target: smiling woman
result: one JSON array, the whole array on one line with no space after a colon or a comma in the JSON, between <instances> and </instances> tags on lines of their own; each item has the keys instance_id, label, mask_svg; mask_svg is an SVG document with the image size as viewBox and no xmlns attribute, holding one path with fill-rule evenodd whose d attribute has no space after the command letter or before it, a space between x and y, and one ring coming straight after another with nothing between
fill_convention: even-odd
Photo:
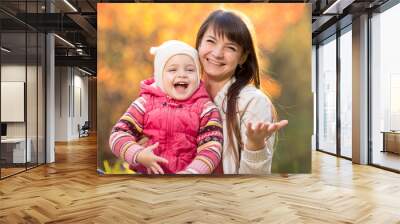
<instances>
[{"instance_id":1,"label":"smiling woman","mask_svg":"<svg viewBox=\"0 0 400 224\"><path fill-rule=\"evenodd\" d=\"M223 34L216 32L223 32L215 29L222 29L220 28L216 28L216 24L208 28L204 34L198 34L200 35L204 35L202 41L198 46L200 55L200 59L204 69L204 73L208 75L204 78L210 78L220 80L227 80L232 76L237 65L243 66L242 65L247 58L248 54L247 50L245 53L242 46L235 42L233 42ZM221 27L226 25L225 24L221 24ZM200 32L204 32L201 29Z\"/></svg>"},{"instance_id":2,"label":"smiling woman","mask_svg":"<svg viewBox=\"0 0 400 224\"><path fill-rule=\"evenodd\" d=\"M204 77L208 91L216 104L222 116L225 143L223 153L223 171L228 174L247 173L267 174L271 172L271 168L274 145L274 133L286 125L288 120L277 122L277 117L274 107L269 98L260 91L260 75L258 58L255 48L256 44L252 26L246 17L238 12L223 10L215 10L203 23L198 32L196 45L199 50L200 60L204 69Z\"/></svg>"}]
</instances>

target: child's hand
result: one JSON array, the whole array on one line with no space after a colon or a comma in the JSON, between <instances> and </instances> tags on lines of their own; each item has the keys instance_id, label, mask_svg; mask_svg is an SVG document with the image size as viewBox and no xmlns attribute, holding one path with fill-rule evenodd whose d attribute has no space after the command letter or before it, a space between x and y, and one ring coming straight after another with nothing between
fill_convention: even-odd
<instances>
[{"instance_id":1,"label":"child's hand","mask_svg":"<svg viewBox=\"0 0 400 224\"><path fill-rule=\"evenodd\" d=\"M153 153L153 150L158 147L159 143L155 143L155 144L149 146L145 148L141 151L139 153L137 156L136 161L146 167L148 171L151 171L151 173L158 174L164 174L163 170L158 163L158 162L167 163L169 161L164 158L157 156Z\"/></svg>"},{"instance_id":2,"label":"child's hand","mask_svg":"<svg viewBox=\"0 0 400 224\"><path fill-rule=\"evenodd\" d=\"M272 124L268 122L257 122L252 128L252 123L248 121L246 134L247 136L246 148L249 150L255 151L264 148L267 140L273 133L279 130L288 124L288 120L281 120L283 121L272 123Z\"/></svg>"}]
</instances>

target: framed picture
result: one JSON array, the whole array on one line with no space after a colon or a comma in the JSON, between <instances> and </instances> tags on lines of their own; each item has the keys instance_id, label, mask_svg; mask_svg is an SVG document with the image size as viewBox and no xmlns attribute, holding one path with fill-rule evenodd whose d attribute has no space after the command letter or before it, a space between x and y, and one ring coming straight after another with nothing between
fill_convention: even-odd
<instances>
[{"instance_id":1,"label":"framed picture","mask_svg":"<svg viewBox=\"0 0 400 224\"><path fill-rule=\"evenodd\" d=\"M98 172L102 174L249 174L266 175L272 173L311 173L311 140L313 125L313 96L311 89L311 5L303 3L280 4L272 3L127 3L116 4L98 3ZM208 99L201 102L187 100L195 97L201 90ZM188 77L180 74L181 69L184 74L193 73L193 87ZM181 99L173 94L185 93L191 91L185 99ZM173 73L170 84L166 77L168 72ZM234 96L230 101L227 95ZM149 94L146 88L152 88ZM278 121L281 128L277 130ZM167 71L170 65L174 68Z\"/></svg>"}]
</instances>

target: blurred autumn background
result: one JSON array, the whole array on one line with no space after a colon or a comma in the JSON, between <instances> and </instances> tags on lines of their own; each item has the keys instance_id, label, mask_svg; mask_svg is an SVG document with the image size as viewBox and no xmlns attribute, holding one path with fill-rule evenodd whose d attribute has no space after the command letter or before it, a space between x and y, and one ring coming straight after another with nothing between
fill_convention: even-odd
<instances>
[{"instance_id":1,"label":"blurred autumn background","mask_svg":"<svg viewBox=\"0 0 400 224\"><path fill-rule=\"evenodd\" d=\"M311 139L313 124L312 116L313 110L311 87L311 11L309 4L281 4L259 3L223 4L219 3L207 4L195 4L171 3L167 4L143 3L115 4L99 3L98 9L98 171L106 173L128 173L126 164L115 157L111 152L108 145L108 140L111 128L138 95L140 81L152 77L153 65L153 57L149 52L150 47L159 45L166 40L175 39L184 41L194 46L197 32L201 24L210 13L219 8L239 10L249 17L253 23L256 31L262 69L262 88L271 98L277 109L280 119L289 119L289 125L279 133L279 141L273 158L272 173L309 173L311 169Z\"/></svg>"}]
</instances>

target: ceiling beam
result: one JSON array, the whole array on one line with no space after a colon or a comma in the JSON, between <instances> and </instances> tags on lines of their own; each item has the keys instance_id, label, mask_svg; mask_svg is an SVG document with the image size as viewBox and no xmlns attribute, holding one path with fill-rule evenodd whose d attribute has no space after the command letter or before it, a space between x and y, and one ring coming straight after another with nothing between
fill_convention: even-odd
<instances>
[{"instance_id":1,"label":"ceiling beam","mask_svg":"<svg viewBox=\"0 0 400 224\"><path fill-rule=\"evenodd\" d=\"M58 66L76 66L87 67L94 71L96 71L97 64L97 60L95 57L85 56L55 56L55 65Z\"/></svg>"},{"instance_id":2,"label":"ceiling beam","mask_svg":"<svg viewBox=\"0 0 400 224\"><path fill-rule=\"evenodd\" d=\"M83 29L90 37L95 39L97 36L97 32L96 28L91 25L81 14L77 13L72 13L74 14L67 14L67 16Z\"/></svg>"}]
</instances>

